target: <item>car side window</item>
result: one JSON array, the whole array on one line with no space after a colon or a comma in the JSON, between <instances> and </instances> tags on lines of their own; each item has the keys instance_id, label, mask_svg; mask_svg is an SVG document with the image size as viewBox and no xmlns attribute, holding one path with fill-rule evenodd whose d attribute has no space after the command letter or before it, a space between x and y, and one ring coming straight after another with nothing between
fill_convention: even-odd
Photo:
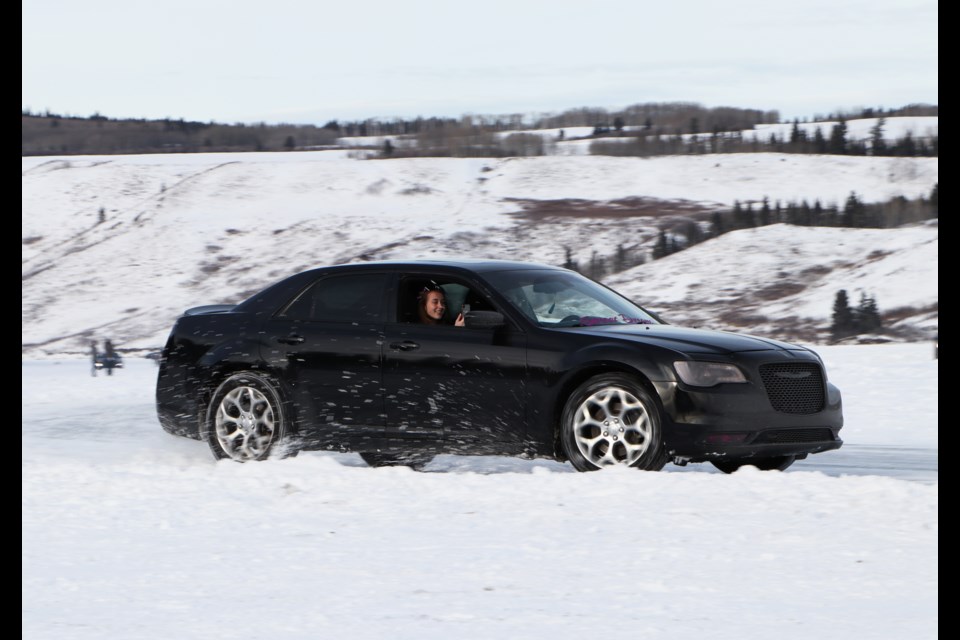
<instances>
[{"instance_id":1,"label":"car side window","mask_svg":"<svg viewBox=\"0 0 960 640\"><path fill-rule=\"evenodd\" d=\"M400 323L419 323L418 307L419 297L423 292L438 288L443 292L446 304L444 323L451 324L464 306L468 305L471 311L495 311L496 309L485 297L462 281L446 276L429 276L419 275L401 278L398 300L398 317Z\"/></svg>"},{"instance_id":2,"label":"car side window","mask_svg":"<svg viewBox=\"0 0 960 640\"><path fill-rule=\"evenodd\" d=\"M382 318L388 277L384 274L356 274L324 278L316 282L299 296L283 311L282 316L297 320L316 322L365 323L379 322Z\"/></svg>"}]
</instances>

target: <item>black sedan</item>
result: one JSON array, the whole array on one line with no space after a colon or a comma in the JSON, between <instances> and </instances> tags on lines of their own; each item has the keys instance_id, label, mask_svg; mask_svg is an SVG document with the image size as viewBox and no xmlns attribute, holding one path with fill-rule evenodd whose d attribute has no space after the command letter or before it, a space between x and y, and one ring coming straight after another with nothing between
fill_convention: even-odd
<instances>
[{"instance_id":1,"label":"black sedan","mask_svg":"<svg viewBox=\"0 0 960 640\"><path fill-rule=\"evenodd\" d=\"M170 433L207 441L215 457L244 461L291 454L303 448L358 452L369 464L421 466L438 453L526 456L567 460L581 472L619 464L654 471L668 463L711 462L726 473L748 464L764 469L783 469L807 455L841 447L841 396L827 378L821 359L809 349L769 339L671 326L612 290L571 271L550 266L504 261L368 262L320 268L288 277L238 304L192 308L176 321L162 354L157 384L157 406L160 423Z\"/></svg>"}]
</instances>

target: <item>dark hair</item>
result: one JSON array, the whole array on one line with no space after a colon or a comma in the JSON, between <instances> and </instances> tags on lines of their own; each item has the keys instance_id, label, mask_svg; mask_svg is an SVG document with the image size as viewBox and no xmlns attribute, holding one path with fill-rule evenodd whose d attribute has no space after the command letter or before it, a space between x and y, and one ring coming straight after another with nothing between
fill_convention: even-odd
<instances>
[{"instance_id":1,"label":"dark hair","mask_svg":"<svg viewBox=\"0 0 960 640\"><path fill-rule=\"evenodd\" d=\"M434 281L432 280L420 290L417 295L417 300L420 301L424 300L427 293L435 291L439 292L445 296L445 292L443 288Z\"/></svg>"}]
</instances>

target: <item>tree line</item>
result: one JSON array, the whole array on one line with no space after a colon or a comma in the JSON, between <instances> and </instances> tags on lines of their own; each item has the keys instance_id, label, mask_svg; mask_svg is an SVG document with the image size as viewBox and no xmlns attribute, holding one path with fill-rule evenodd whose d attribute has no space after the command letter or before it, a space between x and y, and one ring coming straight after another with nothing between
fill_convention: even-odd
<instances>
[{"instance_id":1,"label":"tree line","mask_svg":"<svg viewBox=\"0 0 960 640\"><path fill-rule=\"evenodd\" d=\"M286 151L305 148L324 148L335 144L338 136L336 132L321 127L289 124L224 124L168 119L155 120L137 119L114 120L97 114L87 117L68 117L52 114L35 115L25 111L22 115L22 156L37 155L163 153L225 152L252 151Z\"/></svg>"},{"instance_id":2,"label":"tree line","mask_svg":"<svg viewBox=\"0 0 960 640\"><path fill-rule=\"evenodd\" d=\"M614 133L616 139L610 139L612 133L618 130L594 129L595 140L590 146L590 153L594 155L646 157L668 155L772 152L781 153L875 156L938 157L938 132L924 137L916 137L909 130L902 136L891 141L885 137L886 117L880 117L872 128L868 139L850 139L847 122L842 119L829 127L825 134L823 127L816 126L811 134L795 119L788 135L771 132L766 138L755 132L713 130L710 134L686 134L679 129L670 135L647 131L631 132L629 139L624 141L622 133ZM696 129L695 122L690 128Z\"/></svg>"},{"instance_id":3,"label":"tree line","mask_svg":"<svg viewBox=\"0 0 960 640\"><path fill-rule=\"evenodd\" d=\"M889 228L938 218L938 184L935 184L928 195L914 198L899 196L877 203L866 203L853 191L841 206L831 203L824 205L817 199L811 205L807 200L770 203L768 197L756 202L735 202L733 208L716 210L708 216L699 219L687 218L661 228L652 246L636 244L630 245L618 244L613 255L602 255L594 250L588 260L579 260L570 247L564 247L564 267L578 271L594 279L600 279L612 273L617 273L652 260L660 259L732 231L781 223L799 226L812 226L862 228Z\"/></svg>"},{"instance_id":4,"label":"tree line","mask_svg":"<svg viewBox=\"0 0 960 640\"><path fill-rule=\"evenodd\" d=\"M716 211L712 214L710 236L714 237L733 230L784 223L800 226L814 226L864 228L892 228L907 224L938 218L938 183L935 183L928 195L911 198L896 196L882 202L866 203L855 192L851 192L842 205L831 203L823 204L818 198L811 203L807 200L770 203L766 196L757 203L736 201L732 209Z\"/></svg>"},{"instance_id":5,"label":"tree line","mask_svg":"<svg viewBox=\"0 0 960 640\"><path fill-rule=\"evenodd\" d=\"M403 136L405 144L373 145L366 157L444 156L459 157L533 156L550 154L554 140L523 130L571 127L591 127L596 139L591 151L599 154L640 156L685 153L726 153L752 151L894 155L938 155L938 140L910 138L887 145L850 140L835 130L808 135L797 120L790 136L756 139L739 133L759 125L780 123L777 111L727 107L709 107L689 102L638 103L616 111L585 106L554 114L532 114L464 115L460 117L372 118L361 120L330 120L322 125L220 123L189 121L182 119L114 119L95 113L88 118L22 109L22 155L194 152L211 151L286 151L333 147L341 137ZM894 110L868 110L834 116L842 122L852 117L891 117L897 115L936 115L937 106L912 105ZM631 136L631 141L609 142L608 136Z\"/></svg>"}]
</instances>

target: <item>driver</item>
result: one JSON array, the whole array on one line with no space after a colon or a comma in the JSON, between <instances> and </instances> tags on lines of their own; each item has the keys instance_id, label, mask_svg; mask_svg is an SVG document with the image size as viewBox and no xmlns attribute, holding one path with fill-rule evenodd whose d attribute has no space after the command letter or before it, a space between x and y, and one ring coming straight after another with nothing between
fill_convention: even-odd
<instances>
[{"instance_id":1,"label":"driver","mask_svg":"<svg viewBox=\"0 0 960 640\"><path fill-rule=\"evenodd\" d=\"M420 322L424 324L445 324L444 317L446 310L446 301L444 292L440 286L433 283L425 287L418 296L418 314ZM464 314L459 312L453 324L456 326L465 326Z\"/></svg>"}]
</instances>

